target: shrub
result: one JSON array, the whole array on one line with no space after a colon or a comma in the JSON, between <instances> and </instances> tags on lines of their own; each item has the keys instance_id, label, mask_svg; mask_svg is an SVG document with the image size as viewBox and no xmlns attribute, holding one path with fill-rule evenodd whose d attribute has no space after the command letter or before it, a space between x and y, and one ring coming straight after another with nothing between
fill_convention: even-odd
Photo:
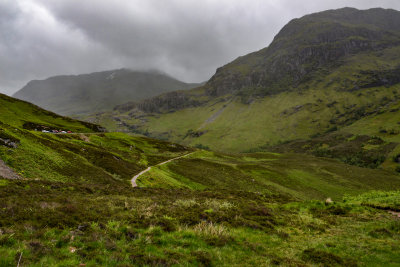
<instances>
[{"instance_id":1,"label":"shrub","mask_svg":"<svg viewBox=\"0 0 400 267\"><path fill-rule=\"evenodd\" d=\"M176 231L177 227L177 223L174 219L167 216L163 216L162 218L158 219L157 223L156 224L162 228L162 230L166 231L167 232L171 232Z\"/></svg>"},{"instance_id":2,"label":"shrub","mask_svg":"<svg viewBox=\"0 0 400 267\"><path fill-rule=\"evenodd\" d=\"M400 173L400 166L397 166L395 170L396 170L396 172Z\"/></svg>"},{"instance_id":3,"label":"shrub","mask_svg":"<svg viewBox=\"0 0 400 267\"><path fill-rule=\"evenodd\" d=\"M336 125L332 127L325 131L325 133L330 133L338 130L338 128Z\"/></svg>"},{"instance_id":4,"label":"shrub","mask_svg":"<svg viewBox=\"0 0 400 267\"><path fill-rule=\"evenodd\" d=\"M202 222L198 224L194 227L194 231L198 234L204 238L207 243L208 244L214 246L223 246L227 244L229 242L233 240L233 239L228 231L224 226L212 223L213 222L208 222L202 221Z\"/></svg>"},{"instance_id":5,"label":"shrub","mask_svg":"<svg viewBox=\"0 0 400 267\"><path fill-rule=\"evenodd\" d=\"M16 240L12 237L4 235L0 237L0 247L12 247L16 242Z\"/></svg>"},{"instance_id":6,"label":"shrub","mask_svg":"<svg viewBox=\"0 0 400 267\"><path fill-rule=\"evenodd\" d=\"M188 200L184 199L180 199L176 201L175 201L174 205L185 208L190 208L197 205L199 204L195 201L197 200L191 199Z\"/></svg>"},{"instance_id":7,"label":"shrub","mask_svg":"<svg viewBox=\"0 0 400 267\"><path fill-rule=\"evenodd\" d=\"M197 144L193 147L200 149L206 150L210 150L211 149L207 146L202 144Z\"/></svg>"},{"instance_id":8,"label":"shrub","mask_svg":"<svg viewBox=\"0 0 400 267\"><path fill-rule=\"evenodd\" d=\"M203 266L208 267L213 266L212 261L212 255L209 253L205 251L195 251L191 253L196 259L197 263L201 266Z\"/></svg>"},{"instance_id":9,"label":"shrub","mask_svg":"<svg viewBox=\"0 0 400 267\"><path fill-rule=\"evenodd\" d=\"M397 221L392 222L389 228L391 231L397 234L400 234L400 222L399 220L395 220Z\"/></svg>"},{"instance_id":10,"label":"shrub","mask_svg":"<svg viewBox=\"0 0 400 267\"><path fill-rule=\"evenodd\" d=\"M310 261L314 263L318 263L323 265L324 266L357 266L357 264L354 260L344 259L336 255L329 252L318 250L314 248L310 248L303 251L302 255L302 259L306 261Z\"/></svg>"}]
</instances>

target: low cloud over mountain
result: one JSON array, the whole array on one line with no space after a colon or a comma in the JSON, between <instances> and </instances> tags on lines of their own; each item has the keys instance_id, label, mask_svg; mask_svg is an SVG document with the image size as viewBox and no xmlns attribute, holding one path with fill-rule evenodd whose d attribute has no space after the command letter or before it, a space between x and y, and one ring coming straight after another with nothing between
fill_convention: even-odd
<instances>
[{"instance_id":1,"label":"low cloud over mountain","mask_svg":"<svg viewBox=\"0 0 400 267\"><path fill-rule=\"evenodd\" d=\"M216 68L240 55L259 49L268 45L278 30L292 18L301 16L307 13L346 6L353 6L359 8L381 7L400 9L400 3L395 0L340 0L314 1L306 0L301 2L290 0L279 1L275 0L265 1L258 0L246 1L235 0L211 1L178 0L162 1L151 0L147 1L65 0L52 1L48 0L0 0L0 62L0 92L11 94L33 79L40 79L59 74L75 74L124 67L143 70L158 69L166 72L183 81L196 82L207 80L214 72Z\"/></svg>"}]
</instances>

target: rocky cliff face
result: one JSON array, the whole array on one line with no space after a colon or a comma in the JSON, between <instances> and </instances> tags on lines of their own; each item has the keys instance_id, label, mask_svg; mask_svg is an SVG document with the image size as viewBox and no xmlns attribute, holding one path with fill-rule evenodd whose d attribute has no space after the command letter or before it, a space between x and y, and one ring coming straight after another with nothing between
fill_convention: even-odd
<instances>
[{"instance_id":1,"label":"rocky cliff face","mask_svg":"<svg viewBox=\"0 0 400 267\"><path fill-rule=\"evenodd\" d=\"M180 91L175 91L141 101L142 102L132 102L121 105L116 106L114 109L115 111L124 112L134 109L138 109L145 112L150 113L156 113L164 111L173 111L179 109L190 107L194 107L199 105L202 103L199 101L191 98L186 92Z\"/></svg>"},{"instance_id":2,"label":"rocky cliff face","mask_svg":"<svg viewBox=\"0 0 400 267\"><path fill-rule=\"evenodd\" d=\"M395 85L400 83L400 65L393 69L385 70L379 71L381 70L371 71L362 71L361 73L363 78L359 80L353 89L353 90L357 90L367 88L383 86L388 87Z\"/></svg>"},{"instance_id":3,"label":"rocky cliff face","mask_svg":"<svg viewBox=\"0 0 400 267\"><path fill-rule=\"evenodd\" d=\"M328 11L306 16L300 19L294 19L283 28L275 38L270 46L257 52L241 57L219 69L206 85L208 94L212 96L218 96L230 93L235 93L246 88L263 88L257 92L266 95L293 89L306 80L315 72L323 68L330 70L340 65L340 60L348 55L370 51L377 51L400 44L400 11L377 9L365 11L347 8L338 10Z\"/></svg>"}]
</instances>

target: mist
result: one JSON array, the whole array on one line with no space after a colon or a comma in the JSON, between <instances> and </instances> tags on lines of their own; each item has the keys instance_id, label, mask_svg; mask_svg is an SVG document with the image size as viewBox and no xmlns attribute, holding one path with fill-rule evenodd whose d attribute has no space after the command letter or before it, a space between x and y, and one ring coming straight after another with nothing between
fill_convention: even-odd
<instances>
[{"instance_id":1,"label":"mist","mask_svg":"<svg viewBox=\"0 0 400 267\"><path fill-rule=\"evenodd\" d=\"M140 70L156 69L186 82L200 82L208 80L214 73L217 68L231 61L237 57L266 47L282 27L292 19L311 13L331 9L346 7L355 7L361 9L377 7L400 9L400 1L394 0L348 0L304 1L288 0L231 0L213 1L175 0L161 1L151 0L141 1L137 0L125 1L87 0L83 1L71 0L0 0L0 92L8 94L12 94L32 79L43 79L51 76L65 74L77 74L121 68Z\"/></svg>"}]
</instances>

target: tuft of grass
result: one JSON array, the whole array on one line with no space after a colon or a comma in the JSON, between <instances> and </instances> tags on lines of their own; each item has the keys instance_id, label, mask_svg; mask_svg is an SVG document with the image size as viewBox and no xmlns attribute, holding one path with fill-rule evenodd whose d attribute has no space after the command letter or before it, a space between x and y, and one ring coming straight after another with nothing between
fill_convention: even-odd
<instances>
[{"instance_id":1,"label":"tuft of grass","mask_svg":"<svg viewBox=\"0 0 400 267\"><path fill-rule=\"evenodd\" d=\"M373 207L382 209L386 209L396 211L400 211L400 191L372 191L356 196L345 196L344 201L351 203L359 204Z\"/></svg>"}]
</instances>

